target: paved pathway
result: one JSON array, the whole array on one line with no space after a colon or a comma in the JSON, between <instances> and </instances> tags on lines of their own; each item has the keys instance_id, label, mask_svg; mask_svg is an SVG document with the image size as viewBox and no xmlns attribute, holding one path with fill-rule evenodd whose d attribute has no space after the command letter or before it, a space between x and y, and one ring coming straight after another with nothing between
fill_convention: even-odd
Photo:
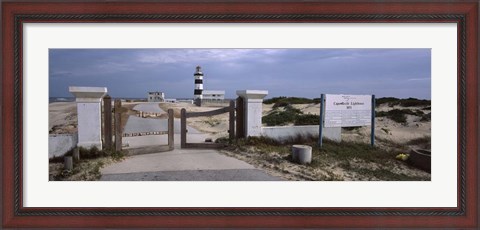
<instances>
[{"instance_id":1,"label":"paved pathway","mask_svg":"<svg viewBox=\"0 0 480 230\"><path fill-rule=\"evenodd\" d=\"M133 107L133 110L141 111L151 113L167 113L159 107L159 103L157 102L152 102L150 103L142 103L137 105Z\"/></svg>"},{"instance_id":2,"label":"paved pathway","mask_svg":"<svg viewBox=\"0 0 480 230\"><path fill-rule=\"evenodd\" d=\"M180 119L174 119L174 130L175 150L168 152L137 155L129 157L124 161L107 166L101 169L102 176L100 180L111 181L137 181L144 180L149 181L153 180L166 181L275 181L281 179L271 176L247 163L221 154L215 150L180 149L179 145L180 139ZM160 131L167 131L167 119L162 119L142 118L135 116L129 116L124 131L126 133L136 133ZM162 145L167 144L167 135L150 135L146 136L124 137L123 142L128 144L129 148L133 148L151 145ZM187 126L188 133L187 138L187 142L192 143L204 142L206 135L191 127ZM165 113L158 107L158 103L143 103L132 108L139 111L155 113Z\"/></svg>"},{"instance_id":3,"label":"paved pathway","mask_svg":"<svg viewBox=\"0 0 480 230\"><path fill-rule=\"evenodd\" d=\"M102 176L100 180L109 181L140 181L144 180L148 181L152 180L171 181L277 181L282 179L271 176L247 163L221 154L215 150L179 149L167 152L132 156L121 162L109 165L101 169Z\"/></svg>"}]
</instances>

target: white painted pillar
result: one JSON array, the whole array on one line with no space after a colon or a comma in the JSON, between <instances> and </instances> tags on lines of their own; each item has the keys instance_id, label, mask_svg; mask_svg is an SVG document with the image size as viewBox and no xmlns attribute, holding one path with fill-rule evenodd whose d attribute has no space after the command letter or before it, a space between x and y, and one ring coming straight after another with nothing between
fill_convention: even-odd
<instances>
[{"instance_id":1,"label":"white painted pillar","mask_svg":"<svg viewBox=\"0 0 480 230\"><path fill-rule=\"evenodd\" d=\"M102 149L101 132L102 123L101 120L101 101L104 95L105 96L107 92L107 88L103 87L81 87L71 86L68 91L73 94L76 98L77 105L78 123L78 142L77 146L82 147L89 148L95 146L100 149Z\"/></svg>"},{"instance_id":2,"label":"white painted pillar","mask_svg":"<svg viewBox=\"0 0 480 230\"><path fill-rule=\"evenodd\" d=\"M244 99L244 124L245 128L244 132L246 137L251 136L262 136L262 108L263 100L269 92L265 90L238 90L236 94Z\"/></svg>"}]
</instances>

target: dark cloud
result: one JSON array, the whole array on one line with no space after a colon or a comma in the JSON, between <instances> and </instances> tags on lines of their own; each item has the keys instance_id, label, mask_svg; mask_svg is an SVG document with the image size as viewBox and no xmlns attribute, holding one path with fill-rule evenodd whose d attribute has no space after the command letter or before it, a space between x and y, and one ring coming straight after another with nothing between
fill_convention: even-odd
<instances>
[{"instance_id":1,"label":"dark cloud","mask_svg":"<svg viewBox=\"0 0 480 230\"><path fill-rule=\"evenodd\" d=\"M49 54L49 96L69 96L68 86L101 86L108 87L109 94L115 97L145 97L148 91L164 91L168 98L188 98L193 96L193 73L196 65L201 65L205 74L204 87L211 90L226 90L227 97L234 98L236 89L264 89L269 91L269 97L278 96L288 96L317 97L322 93L365 94L375 94L380 97L384 96L430 98L431 90L431 49L50 49Z\"/></svg>"}]
</instances>

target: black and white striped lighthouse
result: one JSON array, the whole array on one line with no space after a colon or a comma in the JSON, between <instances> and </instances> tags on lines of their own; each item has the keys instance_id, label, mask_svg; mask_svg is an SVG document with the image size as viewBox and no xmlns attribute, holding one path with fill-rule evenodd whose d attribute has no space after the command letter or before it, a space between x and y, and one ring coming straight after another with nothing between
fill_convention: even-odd
<instances>
[{"instance_id":1,"label":"black and white striped lighthouse","mask_svg":"<svg viewBox=\"0 0 480 230\"><path fill-rule=\"evenodd\" d=\"M201 71L201 67L199 66L197 66L194 75L195 82L194 95L194 99L199 99L201 100L203 96L202 97L203 85L203 74Z\"/></svg>"}]
</instances>

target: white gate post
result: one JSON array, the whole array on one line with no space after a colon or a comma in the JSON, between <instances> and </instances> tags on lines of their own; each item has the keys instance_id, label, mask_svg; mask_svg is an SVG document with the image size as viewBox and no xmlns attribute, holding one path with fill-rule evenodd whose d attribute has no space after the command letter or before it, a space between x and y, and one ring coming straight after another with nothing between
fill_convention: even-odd
<instances>
[{"instance_id":1,"label":"white gate post","mask_svg":"<svg viewBox=\"0 0 480 230\"><path fill-rule=\"evenodd\" d=\"M239 90L235 93L244 99L244 131L245 137L252 136L262 136L262 107L263 99L269 92L265 90Z\"/></svg>"},{"instance_id":2,"label":"white gate post","mask_svg":"<svg viewBox=\"0 0 480 230\"><path fill-rule=\"evenodd\" d=\"M101 130L102 125L101 118L101 101L103 97L107 92L107 88L103 87L81 87L69 86L69 92L73 94L76 98L77 105L78 123L78 142L77 146L82 147L89 148L95 146L99 149L102 149Z\"/></svg>"}]
</instances>

